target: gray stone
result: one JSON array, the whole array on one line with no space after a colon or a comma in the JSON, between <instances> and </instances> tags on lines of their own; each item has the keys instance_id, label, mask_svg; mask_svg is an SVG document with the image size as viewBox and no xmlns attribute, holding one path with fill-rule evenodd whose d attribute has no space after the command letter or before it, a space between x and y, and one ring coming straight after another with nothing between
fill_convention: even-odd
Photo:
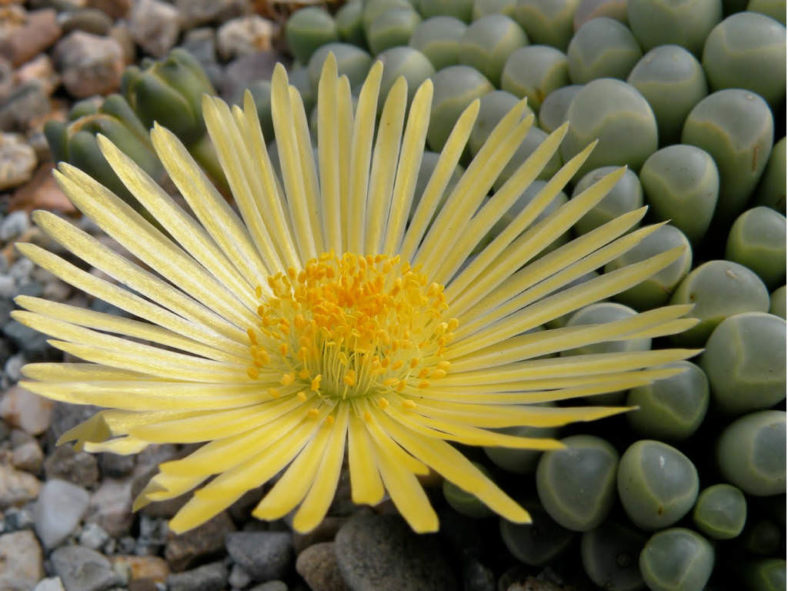
<instances>
[{"instance_id":1,"label":"gray stone","mask_svg":"<svg viewBox=\"0 0 788 591\"><path fill-rule=\"evenodd\" d=\"M57 402L54 406L52 416L52 420L50 432L56 442L64 433L93 416L100 408L93 405L74 405L61 402ZM68 449L64 446L57 448L56 453L61 449Z\"/></svg>"},{"instance_id":2,"label":"gray stone","mask_svg":"<svg viewBox=\"0 0 788 591\"><path fill-rule=\"evenodd\" d=\"M29 128L32 121L45 115L50 112L50 101L43 84L35 79L19 85L13 92L0 103L0 131L25 131Z\"/></svg>"},{"instance_id":3,"label":"gray stone","mask_svg":"<svg viewBox=\"0 0 788 591\"><path fill-rule=\"evenodd\" d=\"M296 570L307 583L312 591L347 591L348 588L343 579L338 566L334 542L324 542L312 545L299 554L296 563Z\"/></svg>"},{"instance_id":4,"label":"gray stone","mask_svg":"<svg viewBox=\"0 0 788 591\"><path fill-rule=\"evenodd\" d=\"M15 383L21 379L21 369L26 362L25 358L23 353L17 353L7 359L4 365L3 371L8 380L12 383ZM13 304L8 300L0 300L0 314L5 311L3 308L7 304L9 313Z\"/></svg>"},{"instance_id":5,"label":"gray stone","mask_svg":"<svg viewBox=\"0 0 788 591\"><path fill-rule=\"evenodd\" d=\"M99 525L97 523L89 522L82 528L79 538L79 545L95 550L98 550L103 547L110 538L109 534Z\"/></svg>"},{"instance_id":6,"label":"gray stone","mask_svg":"<svg viewBox=\"0 0 788 591\"><path fill-rule=\"evenodd\" d=\"M30 529L34 527L34 521L32 513L32 507L35 504L31 503L23 507L11 507L4 511L3 520L3 531L8 532Z\"/></svg>"},{"instance_id":7,"label":"gray stone","mask_svg":"<svg viewBox=\"0 0 788 591\"><path fill-rule=\"evenodd\" d=\"M175 5L180 14L183 28L187 29L217 21L240 16L251 9L248 0L175 0Z\"/></svg>"},{"instance_id":8,"label":"gray stone","mask_svg":"<svg viewBox=\"0 0 788 591\"><path fill-rule=\"evenodd\" d=\"M234 561L241 566L257 581L262 581L285 578L290 568L293 557L293 550L291 534L284 532L275 532L263 531L261 532L236 532L228 535L226 539L226 547L229 554Z\"/></svg>"},{"instance_id":9,"label":"gray stone","mask_svg":"<svg viewBox=\"0 0 788 591\"><path fill-rule=\"evenodd\" d=\"M79 546L65 546L55 550L51 556L52 569L61 579L66 591L104 591L120 583L120 577L113 571L110 561L103 555L93 550Z\"/></svg>"},{"instance_id":10,"label":"gray stone","mask_svg":"<svg viewBox=\"0 0 788 591\"><path fill-rule=\"evenodd\" d=\"M92 496L90 502L88 522L97 523L113 537L120 537L128 533L133 521L132 511L131 480L118 480L105 478L98 489Z\"/></svg>"},{"instance_id":11,"label":"gray stone","mask_svg":"<svg viewBox=\"0 0 788 591\"><path fill-rule=\"evenodd\" d=\"M16 282L14 278L6 274L2 274L4 275L0 275L0 298L7 299L11 299L17 295L16 288Z\"/></svg>"},{"instance_id":12,"label":"gray stone","mask_svg":"<svg viewBox=\"0 0 788 591\"><path fill-rule=\"evenodd\" d=\"M29 278L35 266L31 260L23 257L14 262L8 270L8 274L16 280L20 284L26 282Z\"/></svg>"},{"instance_id":13,"label":"gray stone","mask_svg":"<svg viewBox=\"0 0 788 591\"><path fill-rule=\"evenodd\" d=\"M131 13L129 30L133 39L148 53L156 57L163 57L174 45L177 40L180 28L180 17L177 9L172 5L156 0L139 0L134 3Z\"/></svg>"},{"instance_id":14,"label":"gray stone","mask_svg":"<svg viewBox=\"0 0 788 591\"><path fill-rule=\"evenodd\" d=\"M119 89L121 76L125 66L123 50L115 39L95 35L81 31L74 31L57 43L54 53L55 62L61 74L64 86L71 96L78 98L84 98L99 94L107 94Z\"/></svg>"},{"instance_id":15,"label":"gray stone","mask_svg":"<svg viewBox=\"0 0 788 591\"><path fill-rule=\"evenodd\" d=\"M28 359L41 358L51 346L47 342L50 337L16 321L12 320L4 324L2 333L13 342L16 347L25 353Z\"/></svg>"},{"instance_id":16,"label":"gray stone","mask_svg":"<svg viewBox=\"0 0 788 591\"><path fill-rule=\"evenodd\" d=\"M106 35L109 31L113 24L112 19L104 12L100 10L91 8L86 8L73 11L64 12L58 15L58 21L65 35L75 30L79 30L97 35Z\"/></svg>"},{"instance_id":17,"label":"gray stone","mask_svg":"<svg viewBox=\"0 0 788 591\"><path fill-rule=\"evenodd\" d=\"M251 588L247 591L288 591L288 587L286 583L278 580L268 581L269 582L262 583Z\"/></svg>"},{"instance_id":18,"label":"gray stone","mask_svg":"<svg viewBox=\"0 0 788 591\"><path fill-rule=\"evenodd\" d=\"M233 564L228 581L231 586L237 588L246 588L252 581L251 577L239 564Z\"/></svg>"},{"instance_id":19,"label":"gray stone","mask_svg":"<svg viewBox=\"0 0 788 591\"><path fill-rule=\"evenodd\" d=\"M224 545L225 537L236 529L227 512L222 512L205 523L194 529L179 535L174 535L168 540L165 550L165 557L172 570L176 572L185 570L199 559L219 553Z\"/></svg>"},{"instance_id":20,"label":"gray stone","mask_svg":"<svg viewBox=\"0 0 788 591\"><path fill-rule=\"evenodd\" d=\"M465 563L463 567L463 591L496 591L496 580L493 571L475 559L471 559L470 561Z\"/></svg>"},{"instance_id":21,"label":"gray stone","mask_svg":"<svg viewBox=\"0 0 788 591\"><path fill-rule=\"evenodd\" d=\"M227 100L236 100L249 85L250 80L270 79L276 64L282 60L282 55L275 51L263 51L250 55L240 57L231 62L224 70L224 78L220 88L222 96Z\"/></svg>"},{"instance_id":22,"label":"gray stone","mask_svg":"<svg viewBox=\"0 0 788 591\"><path fill-rule=\"evenodd\" d=\"M6 590L10 587L12 581L22 582L26 584L26 589L32 589L36 582L44 576L43 558L41 548L34 534L28 530L0 535L0 589Z\"/></svg>"},{"instance_id":23,"label":"gray stone","mask_svg":"<svg viewBox=\"0 0 788 591\"><path fill-rule=\"evenodd\" d=\"M36 532L46 548L54 548L64 541L78 526L88 507L90 499L89 493L85 489L63 480L55 479L47 481L41 489L38 500L34 508L34 519Z\"/></svg>"},{"instance_id":24,"label":"gray stone","mask_svg":"<svg viewBox=\"0 0 788 591\"><path fill-rule=\"evenodd\" d=\"M41 486L41 482L31 474L16 470L10 466L0 463L0 510L13 506L20 506L37 499Z\"/></svg>"},{"instance_id":25,"label":"gray stone","mask_svg":"<svg viewBox=\"0 0 788 591\"><path fill-rule=\"evenodd\" d=\"M15 211L6 216L0 223L0 239L4 242L9 242L22 235L30 229L30 222L29 217L26 211Z\"/></svg>"},{"instance_id":26,"label":"gray stone","mask_svg":"<svg viewBox=\"0 0 788 591\"><path fill-rule=\"evenodd\" d=\"M57 577L42 579L38 583L32 591L65 591L60 578Z\"/></svg>"},{"instance_id":27,"label":"gray stone","mask_svg":"<svg viewBox=\"0 0 788 591\"><path fill-rule=\"evenodd\" d=\"M252 15L231 20L222 25L219 29L217 35L217 47L219 55L225 60L244 55L250 55L262 51L266 51L272 49L272 43L276 30L274 23L257 15Z\"/></svg>"},{"instance_id":28,"label":"gray stone","mask_svg":"<svg viewBox=\"0 0 788 591\"><path fill-rule=\"evenodd\" d=\"M227 582L227 570L222 562L214 562L189 571L170 575L167 580L168 587L169 591L223 591Z\"/></svg>"},{"instance_id":29,"label":"gray stone","mask_svg":"<svg viewBox=\"0 0 788 591\"><path fill-rule=\"evenodd\" d=\"M123 455L106 452L99 455L99 462L101 473L106 476L117 478L129 475L132 471L135 465L135 455Z\"/></svg>"},{"instance_id":30,"label":"gray stone","mask_svg":"<svg viewBox=\"0 0 788 591\"><path fill-rule=\"evenodd\" d=\"M44 468L47 479L57 478L86 487L92 487L98 482L99 476L97 461L94 455L85 452L73 450L73 447L63 445L56 448L45 460Z\"/></svg>"},{"instance_id":31,"label":"gray stone","mask_svg":"<svg viewBox=\"0 0 788 591\"><path fill-rule=\"evenodd\" d=\"M0 133L0 191L11 189L23 184L31 178L37 161L34 149L26 143L22 137L16 134Z\"/></svg>"},{"instance_id":32,"label":"gray stone","mask_svg":"<svg viewBox=\"0 0 788 591\"><path fill-rule=\"evenodd\" d=\"M214 29L206 27L192 30L187 33L181 46L184 49L188 51L199 61L206 73L209 79L215 88L220 88L224 83L224 70L222 66L217 63L215 35Z\"/></svg>"},{"instance_id":33,"label":"gray stone","mask_svg":"<svg viewBox=\"0 0 788 591\"><path fill-rule=\"evenodd\" d=\"M399 515L371 515L367 513L359 513L348 521L339 531L335 539L337 560L344 580L353 591L371 590L382 591L450 591L458 588L454 574L442 552L439 540L435 535L416 535Z\"/></svg>"}]
</instances>

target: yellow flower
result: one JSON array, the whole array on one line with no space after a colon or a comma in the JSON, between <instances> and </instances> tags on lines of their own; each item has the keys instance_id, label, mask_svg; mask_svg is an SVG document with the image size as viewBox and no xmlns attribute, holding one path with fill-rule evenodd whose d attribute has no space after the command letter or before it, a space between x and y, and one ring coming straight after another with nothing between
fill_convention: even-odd
<instances>
[{"instance_id":1,"label":"yellow flower","mask_svg":"<svg viewBox=\"0 0 788 591\"><path fill-rule=\"evenodd\" d=\"M449 443L545 450L562 447L555 440L509 436L499 429L517 425L550 426L602 418L624 408L546 406L537 404L627 389L673 373L655 366L691 356L694 351L673 350L553 357L557 352L591 343L668 335L693 325L686 306L664 307L611 323L529 332L551 320L631 287L671 263L680 253L673 250L567 289L566 285L629 250L657 226L630 231L644 216L645 208L627 214L541 257L540 252L604 197L623 171L614 172L540 222L534 221L576 172L592 147L568 162L535 199L485 247L478 246L555 152L567 128L556 130L490 199L487 194L533 123L522 102L503 118L442 206L438 207L479 112L476 100L458 120L416 208L412 206L430 112L433 85L427 80L416 92L406 119L407 89L403 78L394 83L375 127L382 64L372 67L353 113L349 83L329 57L319 83L317 156L315 160L302 102L279 65L272 79L272 110L282 176L276 174L249 94L242 110L206 96L202 112L238 209L227 204L173 134L158 126L150 134L157 153L190 210L171 197L105 137L98 143L115 172L166 233L80 170L62 163L56 178L77 207L133 255L125 258L65 220L42 210L34 215L40 228L77 257L116 280L105 280L33 244L19 244L19 251L66 282L131 314L124 318L22 295L13 318L52 337L52 345L85 362L27 364L25 387L50 399L108 407L61 437L88 451L131 454L157 443L205 443L183 459L166 462L136 500L135 507L197 490L169 524L176 533L195 527L229 506L246 492L281 475L252 512L259 519L279 519L294 510L293 528L306 532L320 523L331 503L346 453L354 502L376 504L387 494L416 532L436 531L439 522L417 477L434 470L512 522L528 522L528 514Z\"/></svg>"}]
</instances>

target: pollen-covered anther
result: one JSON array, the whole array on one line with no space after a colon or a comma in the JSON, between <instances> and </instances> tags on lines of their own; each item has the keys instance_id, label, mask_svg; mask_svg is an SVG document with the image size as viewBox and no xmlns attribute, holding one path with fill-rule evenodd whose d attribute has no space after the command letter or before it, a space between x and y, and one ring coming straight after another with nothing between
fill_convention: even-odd
<instances>
[{"instance_id":1,"label":"pollen-covered anther","mask_svg":"<svg viewBox=\"0 0 788 591\"><path fill-rule=\"evenodd\" d=\"M409 387L424 388L427 379L444 377L450 367L442 359L445 348L458 324L456 320L445 315L447 307L443 285L429 281L424 273L395 257L380 254L362 256L347 252L339 256L329 251L309 260L301 271L293 268L266 278L272 295L261 297L258 312L260 324L249 331L253 366L278 372L282 386L287 387L299 381L305 391L313 391L323 398L352 398L404 392Z\"/></svg>"}]
</instances>

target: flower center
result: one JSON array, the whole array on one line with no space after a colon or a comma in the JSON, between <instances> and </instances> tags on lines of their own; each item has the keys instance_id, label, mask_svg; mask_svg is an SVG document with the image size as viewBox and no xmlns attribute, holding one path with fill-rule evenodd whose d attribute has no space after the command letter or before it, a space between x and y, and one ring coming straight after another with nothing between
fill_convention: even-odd
<instances>
[{"instance_id":1,"label":"flower center","mask_svg":"<svg viewBox=\"0 0 788 591\"><path fill-rule=\"evenodd\" d=\"M427 277L396 256L344 254L339 258L332 251L309 261L301 272L294 269L268 277L268 282L272 295L263 295L262 287L257 288L259 324L248 330L252 363L247 372L251 379L278 379L278 385L268 391L273 397L294 394L306 400L307 394L314 393L326 398L343 399L408 392L410 388L421 389L428 387L431 380L445 376L450 364L444 358L445 347L449 343L458 324L456 319L446 317L447 305L442 284L428 282Z\"/></svg>"}]
</instances>

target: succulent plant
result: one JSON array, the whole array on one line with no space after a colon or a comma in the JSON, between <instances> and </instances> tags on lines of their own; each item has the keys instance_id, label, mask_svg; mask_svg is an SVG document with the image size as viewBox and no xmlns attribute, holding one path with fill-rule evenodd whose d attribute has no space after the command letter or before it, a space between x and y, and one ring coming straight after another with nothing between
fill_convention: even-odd
<instances>
[{"instance_id":1,"label":"succulent plant","mask_svg":"<svg viewBox=\"0 0 788 591\"><path fill-rule=\"evenodd\" d=\"M645 530L656 530L668 527L676 523L692 509L697 498L699 487L699 480L696 467L687 456L674 447L656 440L640 440L630 445L621 457L617 478L618 491L620 499L626 513L635 525Z\"/></svg>"},{"instance_id":2,"label":"succulent plant","mask_svg":"<svg viewBox=\"0 0 788 591\"><path fill-rule=\"evenodd\" d=\"M656 218L668 221L683 232L692 243L697 244L705 236L713 218L718 199L720 182L716 164L710 155L702 149L689 145L675 144L661 149L649 156L640 171L640 180L647 199Z\"/></svg>"},{"instance_id":3,"label":"succulent plant","mask_svg":"<svg viewBox=\"0 0 788 591\"><path fill-rule=\"evenodd\" d=\"M65 161L81 169L94 178L101 181L117 195L134 205L136 202L101 154L96 138L97 134L103 134L113 141L152 177L160 183L164 183L166 178L164 170L154 152L148 136L147 129L125 99L120 95L111 95L99 106L92 102L84 102L76 104L70 114L70 120L65 122L51 121L46 123L44 131L55 161Z\"/></svg>"}]
</instances>

